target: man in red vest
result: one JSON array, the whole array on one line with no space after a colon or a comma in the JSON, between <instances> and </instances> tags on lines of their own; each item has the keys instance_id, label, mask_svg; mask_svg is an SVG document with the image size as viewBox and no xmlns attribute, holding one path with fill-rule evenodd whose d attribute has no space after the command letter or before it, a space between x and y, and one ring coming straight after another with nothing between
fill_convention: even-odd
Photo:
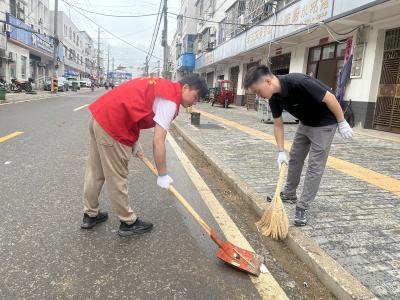
<instances>
[{"instance_id":1,"label":"man in red vest","mask_svg":"<svg viewBox=\"0 0 400 300\"><path fill-rule=\"evenodd\" d=\"M107 220L108 216L107 212L100 212L98 198L105 181L112 206L120 219L119 235L124 236L148 232L153 228L152 224L141 220L135 215L129 204L127 183L128 173L128 163L131 156L142 150L138 140L141 129L154 128L153 145L153 153L158 173L157 184L164 189L168 189L173 180L167 173L165 140L167 132L172 121L178 114L179 106L189 107L207 94L207 86L204 79L195 73L184 77L179 83L160 78L140 78L131 80L105 94L89 106L92 116L89 127L91 137L89 158L86 167L83 199L84 207L84 215L81 229L91 229L96 225Z\"/></svg>"}]
</instances>

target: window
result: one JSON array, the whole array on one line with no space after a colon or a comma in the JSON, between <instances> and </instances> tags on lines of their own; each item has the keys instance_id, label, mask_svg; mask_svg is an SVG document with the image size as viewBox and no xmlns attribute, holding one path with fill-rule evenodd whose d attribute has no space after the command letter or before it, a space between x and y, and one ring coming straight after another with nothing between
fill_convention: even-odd
<instances>
[{"instance_id":1,"label":"window","mask_svg":"<svg viewBox=\"0 0 400 300\"><path fill-rule=\"evenodd\" d=\"M315 48L311 48L310 51L310 56L309 60L313 62L320 60L321 50L320 46Z\"/></svg>"},{"instance_id":2,"label":"window","mask_svg":"<svg viewBox=\"0 0 400 300\"><path fill-rule=\"evenodd\" d=\"M307 74L322 81L330 87L334 89L336 88L338 78L339 74L343 67L344 56L346 51L347 44L343 42L338 43L336 42L325 44L325 45L314 47L309 49L309 54L307 68Z\"/></svg>"},{"instance_id":3,"label":"window","mask_svg":"<svg viewBox=\"0 0 400 300\"><path fill-rule=\"evenodd\" d=\"M328 44L323 47L322 54L322 60L327 59L333 59L335 56L335 52L336 44Z\"/></svg>"},{"instance_id":4,"label":"window","mask_svg":"<svg viewBox=\"0 0 400 300\"><path fill-rule=\"evenodd\" d=\"M26 79L26 75L27 63L27 57L21 55L21 77L22 79Z\"/></svg>"},{"instance_id":5,"label":"window","mask_svg":"<svg viewBox=\"0 0 400 300\"><path fill-rule=\"evenodd\" d=\"M226 39L225 33L226 23L225 25L226 19L224 19L219 23L218 38L218 42L219 44L225 41Z\"/></svg>"}]
</instances>

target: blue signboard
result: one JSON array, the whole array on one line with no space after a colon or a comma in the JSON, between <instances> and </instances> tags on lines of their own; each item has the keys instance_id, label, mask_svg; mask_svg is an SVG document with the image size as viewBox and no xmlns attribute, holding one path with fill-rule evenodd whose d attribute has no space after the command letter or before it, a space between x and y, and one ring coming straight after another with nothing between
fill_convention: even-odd
<instances>
[{"instance_id":1,"label":"blue signboard","mask_svg":"<svg viewBox=\"0 0 400 300\"><path fill-rule=\"evenodd\" d=\"M127 73L121 72L108 72L108 78L115 79L122 79L131 80L133 78L133 74L131 73L125 72Z\"/></svg>"},{"instance_id":2,"label":"blue signboard","mask_svg":"<svg viewBox=\"0 0 400 300\"><path fill-rule=\"evenodd\" d=\"M10 33L8 33L9 38L13 39L22 43L30 47L37 49L46 53L50 55L53 53L53 39L49 37L42 34L29 32L33 29L28 25L8 13L6 15L6 21L12 26ZM14 27L11 25L15 25L21 28Z\"/></svg>"},{"instance_id":3,"label":"blue signboard","mask_svg":"<svg viewBox=\"0 0 400 300\"><path fill-rule=\"evenodd\" d=\"M78 76L79 74L80 73L73 70L65 70L64 72L64 76Z\"/></svg>"}]
</instances>

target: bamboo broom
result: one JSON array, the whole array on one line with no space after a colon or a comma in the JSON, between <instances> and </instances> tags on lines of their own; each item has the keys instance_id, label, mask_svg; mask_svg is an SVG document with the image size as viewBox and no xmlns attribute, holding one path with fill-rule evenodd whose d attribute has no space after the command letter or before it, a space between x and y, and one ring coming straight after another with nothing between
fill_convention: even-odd
<instances>
[{"instance_id":1,"label":"bamboo broom","mask_svg":"<svg viewBox=\"0 0 400 300\"><path fill-rule=\"evenodd\" d=\"M282 163L279 177L275 193L270 205L266 209L262 217L256 224L259 231L262 235L270 236L274 239L278 240L282 240L287 237L289 224L287 215L282 201L280 195L284 182L287 167L286 163Z\"/></svg>"}]
</instances>

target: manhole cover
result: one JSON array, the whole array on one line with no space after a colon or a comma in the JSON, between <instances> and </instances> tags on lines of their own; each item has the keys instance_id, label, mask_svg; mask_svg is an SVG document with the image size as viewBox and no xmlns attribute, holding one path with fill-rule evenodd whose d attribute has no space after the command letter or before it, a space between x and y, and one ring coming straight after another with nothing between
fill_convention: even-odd
<instances>
[{"instance_id":1,"label":"manhole cover","mask_svg":"<svg viewBox=\"0 0 400 300\"><path fill-rule=\"evenodd\" d=\"M225 129L225 128L221 126L216 124L209 123L207 124L201 124L198 126L196 126L197 128L202 129Z\"/></svg>"}]
</instances>

